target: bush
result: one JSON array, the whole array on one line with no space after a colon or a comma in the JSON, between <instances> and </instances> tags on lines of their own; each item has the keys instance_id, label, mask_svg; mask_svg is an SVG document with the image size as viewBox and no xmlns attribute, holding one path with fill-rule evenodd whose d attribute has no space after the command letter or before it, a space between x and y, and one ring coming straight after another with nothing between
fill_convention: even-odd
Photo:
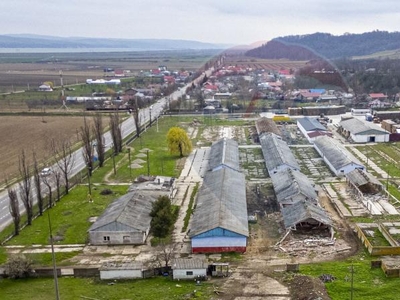
<instances>
[{"instance_id":1,"label":"bush","mask_svg":"<svg viewBox=\"0 0 400 300\"><path fill-rule=\"evenodd\" d=\"M108 195L113 194L113 191L110 189L104 189L99 193L102 195Z\"/></svg>"},{"instance_id":2,"label":"bush","mask_svg":"<svg viewBox=\"0 0 400 300\"><path fill-rule=\"evenodd\" d=\"M7 261L4 266L4 271L7 276L12 279L17 279L30 277L33 273L32 266L33 265L32 261L24 256L11 256Z\"/></svg>"}]
</instances>

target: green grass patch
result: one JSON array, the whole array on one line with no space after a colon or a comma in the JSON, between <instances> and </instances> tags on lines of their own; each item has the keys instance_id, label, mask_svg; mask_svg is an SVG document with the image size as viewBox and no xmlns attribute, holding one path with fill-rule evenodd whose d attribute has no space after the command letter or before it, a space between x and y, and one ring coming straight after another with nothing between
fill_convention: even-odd
<instances>
[{"instance_id":1,"label":"green grass patch","mask_svg":"<svg viewBox=\"0 0 400 300\"><path fill-rule=\"evenodd\" d=\"M191 215L192 215L194 209L193 204L199 187L199 183L196 183L196 184L192 191L189 202L188 206L184 220L184 225L182 229L182 232L185 232L187 229Z\"/></svg>"},{"instance_id":2,"label":"green grass patch","mask_svg":"<svg viewBox=\"0 0 400 300\"><path fill-rule=\"evenodd\" d=\"M212 298L213 285L206 283L196 286L194 281L182 281L176 282L164 277L158 277L156 278L135 280L117 281L111 286L109 282L92 279L72 278L59 278L59 282L60 298L64 300L89 299L130 299L141 300L164 299L196 299L203 300ZM52 278L40 278L36 279L12 280L2 280L2 291L0 294L0 300L13 299L20 299L31 300L42 299L40 300L54 299L54 284Z\"/></svg>"},{"instance_id":3,"label":"green grass patch","mask_svg":"<svg viewBox=\"0 0 400 300\"><path fill-rule=\"evenodd\" d=\"M35 266L52 266L52 254L50 253L37 253L33 254L24 254L27 258L31 259ZM80 253L80 251L74 251L70 252L57 252L55 253L56 265L58 266L62 266L69 265L71 264L67 261L70 259L74 257Z\"/></svg>"},{"instance_id":4,"label":"green grass patch","mask_svg":"<svg viewBox=\"0 0 400 300\"><path fill-rule=\"evenodd\" d=\"M336 277L336 280L330 283L325 284L329 295L332 300L350 299L351 279L351 266L353 263L354 269L354 289L353 291L354 299L373 300L377 299L386 300L397 299L398 295L398 278L386 278L383 272L380 268L376 269L370 269L370 260L367 259L362 261L358 260L354 262L350 260L312 264L302 265L300 267L300 272L314 277L318 277L323 274L330 274Z\"/></svg>"},{"instance_id":5,"label":"green grass patch","mask_svg":"<svg viewBox=\"0 0 400 300\"><path fill-rule=\"evenodd\" d=\"M57 239L58 234L60 239L56 244L84 244L87 240L87 231L91 225L89 218L101 215L105 209L113 200L126 193L127 186L105 186L96 186L92 188L92 194L93 202L90 203L87 198L88 190L86 186L79 186L71 190L69 194L63 197L61 201L57 202L56 206L44 213L44 215L34 220L32 225L27 227L21 231L20 235L13 237L6 245L27 245L40 244L45 245L49 244L49 227L47 214L50 213L53 236ZM106 188L112 190L114 194L106 195L100 195L100 192Z\"/></svg>"}]
</instances>

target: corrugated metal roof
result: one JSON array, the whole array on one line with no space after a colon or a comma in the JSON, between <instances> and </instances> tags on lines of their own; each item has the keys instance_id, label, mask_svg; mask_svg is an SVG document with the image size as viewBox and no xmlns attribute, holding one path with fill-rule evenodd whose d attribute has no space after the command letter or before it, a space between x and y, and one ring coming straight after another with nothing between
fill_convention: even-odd
<instances>
[{"instance_id":1,"label":"corrugated metal roof","mask_svg":"<svg viewBox=\"0 0 400 300\"><path fill-rule=\"evenodd\" d=\"M102 226L115 224L115 231L117 231L117 224L121 224L138 231L145 231L149 228L151 219L150 214L152 208L152 204L157 198L137 192L130 192L111 203L104 212L90 228L89 231L101 230ZM114 226L109 226L109 229Z\"/></svg>"},{"instance_id":2,"label":"corrugated metal roof","mask_svg":"<svg viewBox=\"0 0 400 300\"><path fill-rule=\"evenodd\" d=\"M309 219L313 219L317 221L326 225L332 226L332 222L325 210L320 207L305 201L300 201L292 205L282 208L282 212L284 223L285 228L289 228L294 226L301 222L303 222Z\"/></svg>"},{"instance_id":3,"label":"corrugated metal roof","mask_svg":"<svg viewBox=\"0 0 400 300\"><path fill-rule=\"evenodd\" d=\"M271 175L271 177L276 196L279 203L284 203L286 199L291 199L296 200L296 196L301 195L305 197L311 202L316 203L318 197L312 185L307 176L300 172L295 170L290 169L286 169ZM302 196L299 200L303 199Z\"/></svg>"},{"instance_id":4,"label":"corrugated metal roof","mask_svg":"<svg viewBox=\"0 0 400 300\"><path fill-rule=\"evenodd\" d=\"M388 132L373 124L369 122L363 121L357 118L351 118L340 121L339 125L345 129L345 130L350 132L355 135L370 134L389 134Z\"/></svg>"},{"instance_id":5,"label":"corrugated metal roof","mask_svg":"<svg viewBox=\"0 0 400 300\"><path fill-rule=\"evenodd\" d=\"M172 261L172 262L171 266L173 270L178 269L189 269L187 270L194 269L206 269L208 268L208 264L206 260L205 259L195 258L177 258Z\"/></svg>"},{"instance_id":6,"label":"corrugated metal roof","mask_svg":"<svg viewBox=\"0 0 400 300\"><path fill-rule=\"evenodd\" d=\"M292 152L287 144L283 140L279 139L276 135L272 134L265 134L260 137L260 142L265 162L269 173L274 169L282 165L287 165L291 167L299 170L300 168Z\"/></svg>"},{"instance_id":7,"label":"corrugated metal roof","mask_svg":"<svg viewBox=\"0 0 400 300\"><path fill-rule=\"evenodd\" d=\"M227 166L235 170L240 170L239 161L239 154L238 143L231 139L223 138L216 142L212 145L210 151L210 155L208 165L208 170L212 170L222 165Z\"/></svg>"},{"instance_id":8,"label":"corrugated metal roof","mask_svg":"<svg viewBox=\"0 0 400 300\"><path fill-rule=\"evenodd\" d=\"M265 118L267 117L263 117L256 120L256 122L255 126L256 126L257 133L259 136L263 134L264 133L273 133L279 136L281 136L281 133L275 122L271 119Z\"/></svg>"},{"instance_id":9,"label":"corrugated metal roof","mask_svg":"<svg viewBox=\"0 0 400 300\"><path fill-rule=\"evenodd\" d=\"M298 119L298 123L307 131L326 131L327 129L315 118L303 117L305 118Z\"/></svg>"},{"instance_id":10,"label":"corrugated metal roof","mask_svg":"<svg viewBox=\"0 0 400 300\"><path fill-rule=\"evenodd\" d=\"M204 179L203 184L199 190L195 212L191 223L190 236L192 237L216 228L222 228L245 236L249 235L248 228L246 195L245 176L241 173L228 168L224 168L215 171L206 173Z\"/></svg>"},{"instance_id":11,"label":"corrugated metal roof","mask_svg":"<svg viewBox=\"0 0 400 300\"><path fill-rule=\"evenodd\" d=\"M327 136L320 136L315 139L314 143L314 147L317 147L321 151L323 155L330 163L333 167L337 170L352 163L361 166L363 166L361 162L352 155L345 147L340 144L334 139Z\"/></svg>"},{"instance_id":12,"label":"corrugated metal roof","mask_svg":"<svg viewBox=\"0 0 400 300\"><path fill-rule=\"evenodd\" d=\"M346 174L346 176L355 186L359 187L369 183L371 183L375 185L382 186L381 182L374 177L370 174L364 171L359 169L356 169Z\"/></svg>"}]
</instances>

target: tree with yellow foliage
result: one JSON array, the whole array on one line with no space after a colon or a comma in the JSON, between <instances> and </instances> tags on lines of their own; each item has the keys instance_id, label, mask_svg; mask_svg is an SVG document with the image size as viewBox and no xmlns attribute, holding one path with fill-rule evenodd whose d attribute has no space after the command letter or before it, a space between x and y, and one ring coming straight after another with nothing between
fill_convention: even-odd
<instances>
[{"instance_id":1,"label":"tree with yellow foliage","mask_svg":"<svg viewBox=\"0 0 400 300\"><path fill-rule=\"evenodd\" d=\"M171 127L167 134L167 139L168 147L171 153L179 153L181 158L185 155L190 153L192 149L192 144L185 130L179 127Z\"/></svg>"}]
</instances>

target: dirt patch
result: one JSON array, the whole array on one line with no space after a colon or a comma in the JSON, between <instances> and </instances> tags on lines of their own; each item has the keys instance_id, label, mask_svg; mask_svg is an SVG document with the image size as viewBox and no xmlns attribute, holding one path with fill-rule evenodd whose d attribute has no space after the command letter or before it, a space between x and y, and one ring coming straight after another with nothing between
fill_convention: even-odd
<instances>
[{"instance_id":1,"label":"dirt patch","mask_svg":"<svg viewBox=\"0 0 400 300\"><path fill-rule=\"evenodd\" d=\"M320 279L302 275L295 275L292 280L289 281L289 286L291 294L291 300L329 300L331 299L328 294L325 287L324 283Z\"/></svg>"}]
</instances>

